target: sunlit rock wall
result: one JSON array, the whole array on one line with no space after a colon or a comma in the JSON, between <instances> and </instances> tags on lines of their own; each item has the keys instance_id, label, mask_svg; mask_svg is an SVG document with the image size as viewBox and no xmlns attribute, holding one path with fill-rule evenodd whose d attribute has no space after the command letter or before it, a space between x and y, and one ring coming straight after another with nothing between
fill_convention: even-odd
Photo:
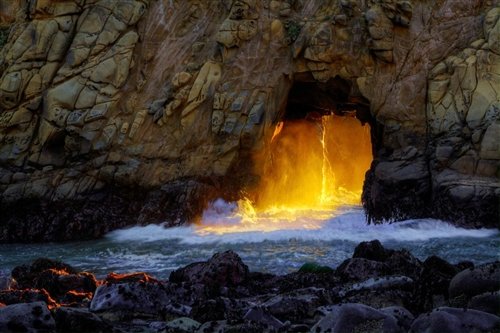
<instances>
[{"instance_id":1,"label":"sunlit rock wall","mask_svg":"<svg viewBox=\"0 0 500 333\"><path fill-rule=\"evenodd\" d=\"M374 162L365 182L363 200L368 215L373 221L429 216L447 218L465 226L498 225L500 186L500 146L499 89L500 85L499 10L497 1L451 0L446 1L388 0L272 0L18 0L1 3L0 30L9 32L0 53L0 149L1 241L93 238L111 229L129 224L167 220L174 226L198 215L207 201L219 196L236 199L242 190L250 191L258 184L259 167L252 164L253 156L267 156L267 143L278 120L283 117L288 95L294 81L325 82L337 78L347 83L349 103L369 102L373 132Z\"/></svg>"}]
</instances>

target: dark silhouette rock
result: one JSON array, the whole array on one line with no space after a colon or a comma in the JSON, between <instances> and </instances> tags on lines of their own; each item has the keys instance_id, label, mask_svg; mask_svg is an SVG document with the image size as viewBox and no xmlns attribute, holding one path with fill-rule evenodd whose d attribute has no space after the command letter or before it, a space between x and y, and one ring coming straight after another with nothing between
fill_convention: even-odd
<instances>
[{"instance_id":1,"label":"dark silhouette rock","mask_svg":"<svg viewBox=\"0 0 500 333\"><path fill-rule=\"evenodd\" d=\"M366 258L352 258L344 261L336 270L336 274L340 277L342 281L346 282L348 281L352 282L356 282L366 280L373 277L379 277L384 276L389 274L389 267L385 263L377 261L365 259Z\"/></svg>"},{"instance_id":2,"label":"dark silhouette rock","mask_svg":"<svg viewBox=\"0 0 500 333\"><path fill-rule=\"evenodd\" d=\"M495 292L489 292L478 295L472 297L467 306L468 308L490 313L500 316L500 290Z\"/></svg>"},{"instance_id":3,"label":"dark silhouette rock","mask_svg":"<svg viewBox=\"0 0 500 333\"><path fill-rule=\"evenodd\" d=\"M228 286L234 286L242 283L248 278L249 272L248 266L245 265L237 254L232 251L227 251L225 252L215 254L211 259L206 262L200 262L191 264L183 268L181 268L171 273L169 281L176 283L202 284L210 288L218 288Z\"/></svg>"},{"instance_id":4,"label":"dark silhouette rock","mask_svg":"<svg viewBox=\"0 0 500 333\"><path fill-rule=\"evenodd\" d=\"M335 271L332 268L327 266L323 266L313 262L308 262L310 263L306 263L301 266L298 272L301 273L331 273Z\"/></svg>"},{"instance_id":5,"label":"dark silhouette rock","mask_svg":"<svg viewBox=\"0 0 500 333\"><path fill-rule=\"evenodd\" d=\"M388 250L383 247L379 240L374 240L367 242L362 242L356 246L354 251L353 258L362 258L370 260L378 261L383 262L395 251L393 250Z\"/></svg>"},{"instance_id":6,"label":"dark silhouette rock","mask_svg":"<svg viewBox=\"0 0 500 333\"><path fill-rule=\"evenodd\" d=\"M255 307L247 311L243 319L246 320L266 325L272 327L276 329L280 329L284 327L284 323L269 313L265 311L262 307Z\"/></svg>"},{"instance_id":7,"label":"dark silhouette rock","mask_svg":"<svg viewBox=\"0 0 500 333\"><path fill-rule=\"evenodd\" d=\"M39 290L43 297L37 297L36 300L43 300L50 304L57 302L63 304L81 304L85 300L89 302L97 286L98 282L93 274L85 272L78 272L72 267L64 263L44 258L36 259L31 265L24 265L13 268L12 277L19 281L16 288L21 289L33 288ZM18 296L21 297L34 297L25 293ZM44 292L47 294L45 298Z\"/></svg>"},{"instance_id":8,"label":"dark silhouette rock","mask_svg":"<svg viewBox=\"0 0 500 333\"><path fill-rule=\"evenodd\" d=\"M46 271L51 270L67 274L76 274L77 272L74 268L69 265L59 261L53 260L46 258L40 258L35 260L32 264L28 265L23 265L15 267L12 271L12 276L17 282L20 289L33 287L38 279L40 274Z\"/></svg>"},{"instance_id":9,"label":"dark silhouette rock","mask_svg":"<svg viewBox=\"0 0 500 333\"><path fill-rule=\"evenodd\" d=\"M415 287L415 297L414 301L415 310L419 312L423 312L431 310L433 307L445 305L445 301L449 299L448 292L448 286L452 278L459 270L453 265L441 258L436 256L431 256L424 261L420 275L417 280L417 283Z\"/></svg>"},{"instance_id":10,"label":"dark silhouette rock","mask_svg":"<svg viewBox=\"0 0 500 333\"><path fill-rule=\"evenodd\" d=\"M500 262L493 263L482 265L475 268L462 271L454 276L449 285L449 293L450 297L457 297L463 295L469 298L486 292L490 292L500 290Z\"/></svg>"},{"instance_id":11,"label":"dark silhouette rock","mask_svg":"<svg viewBox=\"0 0 500 333\"><path fill-rule=\"evenodd\" d=\"M8 290L0 291L0 303L8 305L21 303L44 302L51 308L56 306L57 304L55 300L51 298L47 291L43 290L33 289L27 289L19 290L14 289Z\"/></svg>"},{"instance_id":12,"label":"dark silhouette rock","mask_svg":"<svg viewBox=\"0 0 500 333\"><path fill-rule=\"evenodd\" d=\"M332 306L328 308L328 313L312 327L311 332L330 332L334 333L349 332L384 332L389 333L404 332L404 328L399 325L397 319L393 316L384 312L362 304L347 303Z\"/></svg>"},{"instance_id":13,"label":"dark silhouette rock","mask_svg":"<svg viewBox=\"0 0 500 333\"><path fill-rule=\"evenodd\" d=\"M487 313L475 310L471 310L446 307L441 307L433 310L429 313L420 315L413 323L411 327L411 332L418 333L441 333L446 332L461 333L484 332L497 332L500 328L500 317Z\"/></svg>"},{"instance_id":14,"label":"dark silhouette rock","mask_svg":"<svg viewBox=\"0 0 500 333\"><path fill-rule=\"evenodd\" d=\"M102 332L104 333L112 331L112 326L96 315L92 313L87 309L83 309L66 307L59 307L54 312L54 317L57 329L60 332L80 332L82 333L89 332L97 333Z\"/></svg>"},{"instance_id":15,"label":"dark silhouette rock","mask_svg":"<svg viewBox=\"0 0 500 333\"><path fill-rule=\"evenodd\" d=\"M310 288L300 289L283 294L277 295L265 301L262 305L268 312L270 314L284 322L289 320L293 323L302 323L305 319L313 317L317 307L332 303L331 297L326 289L311 287Z\"/></svg>"}]
</instances>

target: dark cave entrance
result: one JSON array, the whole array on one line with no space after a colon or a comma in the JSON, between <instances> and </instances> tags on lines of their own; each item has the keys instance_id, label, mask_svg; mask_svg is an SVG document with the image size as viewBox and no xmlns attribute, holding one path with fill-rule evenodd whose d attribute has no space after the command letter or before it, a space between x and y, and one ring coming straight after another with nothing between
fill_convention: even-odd
<instances>
[{"instance_id":1,"label":"dark cave entrance","mask_svg":"<svg viewBox=\"0 0 500 333\"><path fill-rule=\"evenodd\" d=\"M322 84L313 80L300 80L294 83L289 93L287 103L279 117L276 128L269 145L261 173L261 179L256 198L257 207L264 209L275 207L299 209L319 208L351 204L360 204L365 176L373 160L374 152L374 144L377 140L377 128L370 112L369 102L357 93L350 82L337 77Z\"/></svg>"}]
</instances>

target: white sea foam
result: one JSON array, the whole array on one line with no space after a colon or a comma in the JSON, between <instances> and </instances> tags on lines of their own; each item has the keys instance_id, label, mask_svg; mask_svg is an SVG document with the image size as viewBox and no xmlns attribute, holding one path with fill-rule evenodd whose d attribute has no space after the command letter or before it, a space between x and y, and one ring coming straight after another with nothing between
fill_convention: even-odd
<instances>
[{"instance_id":1,"label":"white sea foam","mask_svg":"<svg viewBox=\"0 0 500 333\"><path fill-rule=\"evenodd\" d=\"M286 241L291 240L314 241L328 241L343 240L357 242L378 239L383 242L393 240L406 242L411 241L423 241L435 238L446 238L469 237L474 238L489 237L500 234L497 229L475 229L471 230L457 227L443 221L432 219L422 219L408 220L391 224L367 225L364 214L360 207L350 207L330 212L329 216L324 213L312 218L307 214L297 217L292 221L288 218L281 222L276 222L276 218L270 219L268 223L279 223L280 230L266 232L258 231L246 231L226 233L222 235L211 233L200 234L200 229L194 226L167 228L160 225L150 225L142 227L134 227L115 231L108 234L108 239L115 242L125 242L134 241L147 242L176 240L184 244L198 244L223 243L232 244L255 243L266 241ZM235 227L244 222L237 212L237 205L218 200L205 212L202 223L211 226L219 224L230 225ZM266 222L266 216L258 216L259 222ZM313 229L303 229L304 224Z\"/></svg>"}]
</instances>

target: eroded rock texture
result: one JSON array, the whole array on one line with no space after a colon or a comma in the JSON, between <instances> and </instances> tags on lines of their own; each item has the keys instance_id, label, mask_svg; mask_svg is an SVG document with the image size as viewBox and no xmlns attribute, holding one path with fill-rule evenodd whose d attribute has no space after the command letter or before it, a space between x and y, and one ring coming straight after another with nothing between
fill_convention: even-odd
<instances>
[{"instance_id":1,"label":"eroded rock texture","mask_svg":"<svg viewBox=\"0 0 500 333\"><path fill-rule=\"evenodd\" d=\"M496 1L314 0L208 0L16 0L1 3L0 29L7 37L0 53L0 145L1 241L92 238L119 226L165 220L177 225L196 216L208 201L218 196L235 199L243 188L249 193L259 181L259 167L254 165L254 156L269 156L268 144L277 122L285 116L285 107L293 84L311 88L311 110L356 111L358 118L371 124L375 159L365 181L363 200L368 216L375 221L428 216L447 218L465 226L498 226L500 187L499 48L500 10Z\"/></svg>"}]
</instances>

